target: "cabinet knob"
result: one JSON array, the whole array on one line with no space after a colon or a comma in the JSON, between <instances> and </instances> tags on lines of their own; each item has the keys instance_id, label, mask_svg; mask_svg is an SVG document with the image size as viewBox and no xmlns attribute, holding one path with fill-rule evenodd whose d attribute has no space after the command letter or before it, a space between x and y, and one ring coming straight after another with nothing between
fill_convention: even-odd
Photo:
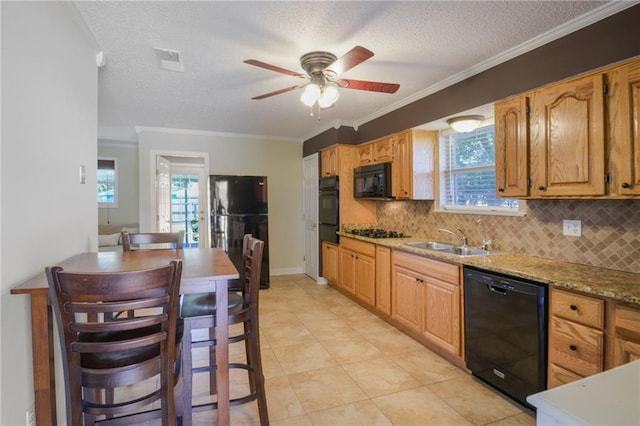
<instances>
[{"instance_id":1,"label":"cabinet knob","mask_svg":"<svg viewBox=\"0 0 640 426\"><path fill-rule=\"evenodd\" d=\"M570 308L572 311L576 311L577 310L577 306L575 304L571 304L570 307Z\"/></svg>"},{"instance_id":2,"label":"cabinet knob","mask_svg":"<svg viewBox=\"0 0 640 426\"><path fill-rule=\"evenodd\" d=\"M575 351L577 350L577 346L573 344L572 343L569 347L571 351Z\"/></svg>"},{"instance_id":3,"label":"cabinet knob","mask_svg":"<svg viewBox=\"0 0 640 426\"><path fill-rule=\"evenodd\" d=\"M630 187L629 183L625 182L623 182L621 186L626 189Z\"/></svg>"},{"instance_id":4,"label":"cabinet knob","mask_svg":"<svg viewBox=\"0 0 640 426\"><path fill-rule=\"evenodd\" d=\"M538 187L538 190L543 191L547 189L545 187L541 185L541 186Z\"/></svg>"},{"instance_id":5,"label":"cabinet knob","mask_svg":"<svg viewBox=\"0 0 640 426\"><path fill-rule=\"evenodd\" d=\"M500 187L498 188L498 192L504 192L504 188Z\"/></svg>"}]
</instances>

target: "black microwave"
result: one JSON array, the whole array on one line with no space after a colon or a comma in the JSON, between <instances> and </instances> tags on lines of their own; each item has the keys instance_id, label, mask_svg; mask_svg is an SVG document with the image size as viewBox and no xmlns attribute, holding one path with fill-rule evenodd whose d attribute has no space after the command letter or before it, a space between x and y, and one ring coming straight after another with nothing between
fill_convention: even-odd
<instances>
[{"instance_id":1,"label":"black microwave","mask_svg":"<svg viewBox=\"0 0 640 426\"><path fill-rule=\"evenodd\" d=\"M391 163L380 163L378 164L370 165L354 168L354 198L369 199L395 199L392 195L392 178Z\"/></svg>"}]
</instances>

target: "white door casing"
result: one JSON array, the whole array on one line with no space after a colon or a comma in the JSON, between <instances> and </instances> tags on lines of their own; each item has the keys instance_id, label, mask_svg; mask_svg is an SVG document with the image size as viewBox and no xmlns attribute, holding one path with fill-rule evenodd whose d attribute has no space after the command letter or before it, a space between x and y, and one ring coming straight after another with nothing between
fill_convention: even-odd
<instances>
[{"instance_id":1,"label":"white door casing","mask_svg":"<svg viewBox=\"0 0 640 426\"><path fill-rule=\"evenodd\" d=\"M150 210L149 224L156 229L141 230L144 232L159 232L158 225L158 210L160 194L158 190L157 181L157 165L159 161L159 157L163 157L171 168L172 161L168 159L179 160L182 156L186 162L177 161L182 168L186 163L198 169L193 173L198 173L200 177L199 193L200 217L200 234L201 238L200 242L202 247L209 247L210 224L209 197L208 181L209 171L209 153L203 152L178 151L158 150L150 150L151 168L148 181L152 189L150 192L150 206L153 206ZM169 177L167 199L169 203L169 213L170 209L171 184L170 179L170 167L168 175ZM169 228L171 218L169 217Z\"/></svg>"},{"instance_id":2,"label":"white door casing","mask_svg":"<svg viewBox=\"0 0 640 426\"><path fill-rule=\"evenodd\" d=\"M303 203L304 245L305 249L304 258L304 273L319 282L326 283L326 281L320 277L319 270L319 242L318 219L318 203L319 179L318 154L316 153L303 158Z\"/></svg>"},{"instance_id":3,"label":"white door casing","mask_svg":"<svg viewBox=\"0 0 640 426\"><path fill-rule=\"evenodd\" d=\"M158 155L156 158L156 167L155 171L156 177L156 228L157 232L171 232L171 189L170 166L170 161L165 157Z\"/></svg>"}]
</instances>

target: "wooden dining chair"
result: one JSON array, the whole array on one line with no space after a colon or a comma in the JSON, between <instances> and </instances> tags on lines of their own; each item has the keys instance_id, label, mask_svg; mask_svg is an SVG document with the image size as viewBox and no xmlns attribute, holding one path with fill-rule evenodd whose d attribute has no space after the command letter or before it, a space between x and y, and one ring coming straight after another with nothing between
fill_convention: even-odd
<instances>
[{"instance_id":1,"label":"wooden dining chair","mask_svg":"<svg viewBox=\"0 0 640 426\"><path fill-rule=\"evenodd\" d=\"M228 305L229 310L228 321L230 329L234 330L233 324L243 324L240 334L230 331L229 343L244 342L246 363L229 363L229 369L246 369L250 392L244 396L230 399L230 406L242 404L257 400L260 424L266 426L269 422L260 348L258 310L259 302L260 278L264 242L246 233L243 240L243 267L241 273L242 289L241 293L229 292ZM194 405L192 400L193 374L209 372L211 378L215 377L215 352L210 352L210 365L201 367L192 367L192 348L215 348L216 302L216 293L186 294L181 297L181 317L184 322L184 334L182 342L182 351L183 391L185 412L183 418L183 425L187 426L191 424L191 413L217 408L217 402L212 402ZM192 330L208 329L209 339L193 340ZM210 380L210 395L216 393L214 380Z\"/></svg>"},{"instance_id":2,"label":"wooden dining chair","mask_svg":"<svg viewBox=\"0 0 640 426\"><path fill-rule=\"evenodd\" d=\"M183 249L184 231L174 232L139 233L129 233L126 231L121 231L121 238L123 246L123 251L130 251L138 249Z\"/></svg>"},{"instance_id":3,"label":"wooden dining chair","mask_svg":"<svg viewBox=\"0 0 640 426\"><path fill-rule=\"evenodd\" d=\"M176 408L174 400L174 387L179 378L181 327L178 323L179 295L182 267L181 260L174 260L166 266L138 271L99 273L79 273L67 271L58 266L45 268L49 290L59 330L65 383L67 424L74 426L100 423L117 425L138 423L160 418L163 425L174 425L176 421ZM114 312L132 310L140 314L130 318L104 320ZM117 395L115 399L102 396L103 392ZM160 400L160 410L151 406ZM177 412L182 415L182 405Z\"/></svg>"}]
</instances>

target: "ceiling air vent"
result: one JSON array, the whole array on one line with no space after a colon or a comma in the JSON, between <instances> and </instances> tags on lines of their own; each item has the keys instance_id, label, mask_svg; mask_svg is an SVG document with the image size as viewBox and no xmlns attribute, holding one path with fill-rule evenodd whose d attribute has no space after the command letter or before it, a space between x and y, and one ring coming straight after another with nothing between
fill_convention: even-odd
<instances>
[{"instance_id":1,"label":"ceiling air vent","mask_svg":"<svg viewBox=\"0 0 640 426\"><path fill-rule=\"evenodd\" d=\"M183 72L184 68L182 60L182 55L180 51L168 49L160 48L154 48L161 69L170 71Z\"/></svg>"}]
</instances>

